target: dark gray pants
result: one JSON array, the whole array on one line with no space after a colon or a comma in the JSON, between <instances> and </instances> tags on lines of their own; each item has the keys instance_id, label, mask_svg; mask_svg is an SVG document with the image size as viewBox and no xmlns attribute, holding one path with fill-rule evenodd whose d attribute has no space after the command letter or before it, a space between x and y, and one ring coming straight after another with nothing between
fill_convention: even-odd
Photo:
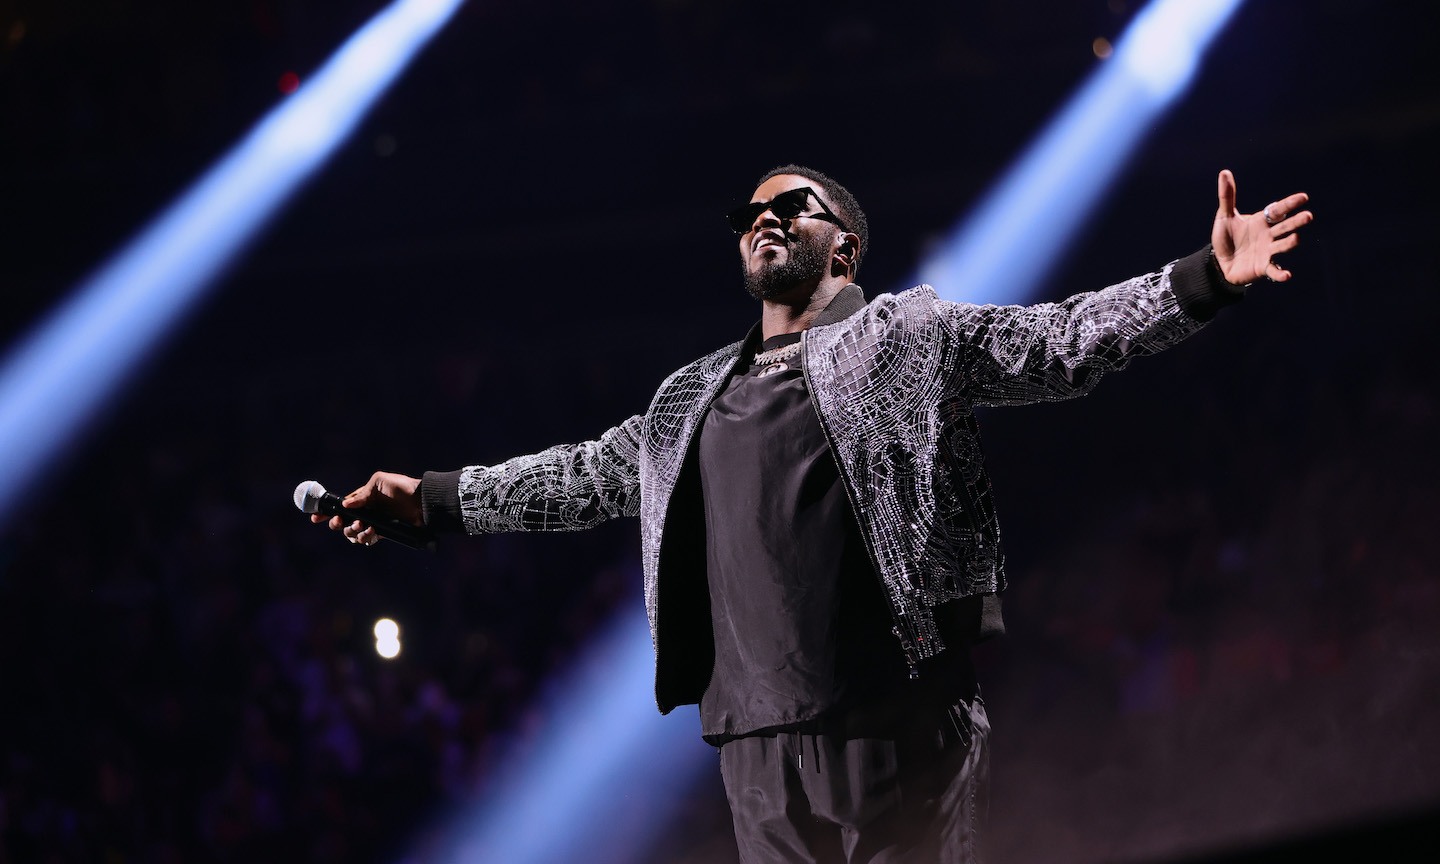
<instances>
[{"instance_id":1,"label":"dark gray pants","mask_svg":"<svg viewBox=\"0 0 1440 864\"><path fill-rule=\"evenodd\" d=\"M980 835L985 814L988 779L989 723L979 696L946 709L917 715L892 734L881 737L858 737L822 730L817 734L783 731L737 739L721 746L721 771L733 817L741 864L841 864L971 864L981 860Z\"/></svg>"}]
</instances>

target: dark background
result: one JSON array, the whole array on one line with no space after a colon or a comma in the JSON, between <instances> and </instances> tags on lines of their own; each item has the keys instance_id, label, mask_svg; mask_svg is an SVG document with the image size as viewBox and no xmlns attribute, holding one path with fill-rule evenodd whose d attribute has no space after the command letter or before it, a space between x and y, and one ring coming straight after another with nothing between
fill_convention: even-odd
<instances>
[{"instance_id":1,"label":"dark background","mask_svg":"<svg viewBox=\"0 0 1440 864\"><path fill-rule=\"evenodd\" d=\"M786 3L613 0L468 4L60 462L0 535L0 861L422 861L438 814L485 783L487 767L536 725L529 698L621 604L639 603L636 526L628 521L578 535L471 539L423 557L391 545L355 550L294 512L290 490L308 476L344 492L376 470L450 469L591 436L642 408L665 373L745 332L756 311L739 287L733 240L720 218L774 164L801 161L837 176L867 207L873 235L861 280L871 294L897 289L932 240L964 213L1097 64L1091 40L1118 37L1139 4L1122 2ZM1263 286L1180 349L1139 363L1081 402L990 412L982 420L1010 560L1009 635L977 650L995 736L992 837L997 862L1268 859L1320 850L1396 859L1403 847L1431 859L1440 794L1440 579L1433 536L1439 485L1434 340L1440 77L1424 3L1250 0L1217 39L1191 88L1155 126L1039 299L1054 299L1158 267L1207 241L1218 169L1234 170L1244 211L1304 188L1316 214L1284 286ZM276 104L283 72L307 76L380 2L0 2L0 335L9 345ZM652 860L723 863L735 854L717 777L710 776ZM405 653L391 665L374 658L367 628L382 611L407 622ZM1044 209L1033 214L1037 255L1047 247Z\"/></svg>"}]
</instances>

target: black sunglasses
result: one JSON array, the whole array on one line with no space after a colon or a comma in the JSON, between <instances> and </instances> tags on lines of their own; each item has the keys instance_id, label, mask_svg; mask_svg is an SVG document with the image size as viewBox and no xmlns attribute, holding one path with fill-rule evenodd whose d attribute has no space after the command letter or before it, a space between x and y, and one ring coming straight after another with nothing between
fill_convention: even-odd
<instances>
[{"instance_id":1,"label":"black sunglasses","mask_svg":"<svg viewBox=\"0 0 1440 864\"><path fill-rule=\"evenodd\" d=\"M779 221L786 221L799 217L819 219L830 222L848 231L845 225L810 187L800 187L778 194L769 201L751 202L736 208L727 214L728 223L734 232L743 235L752 229L758 216L768 209ZM803 213L812 197L824 213Z\"/></svg>"}]
</instances>

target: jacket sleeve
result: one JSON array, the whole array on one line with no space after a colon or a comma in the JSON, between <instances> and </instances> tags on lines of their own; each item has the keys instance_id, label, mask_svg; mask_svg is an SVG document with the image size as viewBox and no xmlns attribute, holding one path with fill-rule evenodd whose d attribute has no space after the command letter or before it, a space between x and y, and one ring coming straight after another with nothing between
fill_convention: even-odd
<instances>
[{"instance_id":1,"label":"jacket sleeve","mask_svg":"<svg viewBox=\"0 0 1440 864\"><path fill-rule=\"evenodd\" d=\"M1014 405L1069 398L1089 392L1105 372L1123 368L1133 356L1155 353L1174 345L1202 327L1220 308L1242 298L1244 289L1227 285L1214 266L1208 248L1169 264L1159 271L1130 279L1099 291L1078 294L1060 302L1023 306L978 305L940 301L940 317L960 344L960 370L975 404Z\"/></svg>"},{"instance_id":2,"label":"jacket sleeve","mask_svg":"<svg viewBox=\"0 0 1440 864\"><path fill-rule=\"evenodd\" d=\"M636 415L591 441L573 445L559 445L531 455L516 457L493 466L473 466L452 472L427 472L422 479L421 493L426 525L437 531L462 531L473 534L519 531L553 531L586 529L612 518L639 515L639 459L642 416Z\"/></svg>"}]
</instances>

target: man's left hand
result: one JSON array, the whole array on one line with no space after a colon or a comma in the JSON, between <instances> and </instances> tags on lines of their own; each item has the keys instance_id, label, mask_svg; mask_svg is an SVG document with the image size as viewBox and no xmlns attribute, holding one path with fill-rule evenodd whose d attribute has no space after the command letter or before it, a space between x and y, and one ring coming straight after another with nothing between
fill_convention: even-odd
<instances>
[{"instance_id":1,"label":"man's left hand","mask_svg":"<svg viewBox=\"0 0 1440 864\"><path fill-rule=\"evenodd\" d=\"M1247 285L1262 278L1275 282L1283 282L1291 279L1292 273L1275 262L1275 256L1294 249L1298 244L1297 230L1313 221L1313 214L1307 210L1300 210L1309 200L1308 194L1302 192L1292 194L1268 205L1259 212L1246 215L1236 211L1236 184L1233 174L1227 169L1221 171L1218 178L1219 205L1212 230L1212 247L1221 273L1229 283L1239 286Z\"/></svg>"}]
</instances>

